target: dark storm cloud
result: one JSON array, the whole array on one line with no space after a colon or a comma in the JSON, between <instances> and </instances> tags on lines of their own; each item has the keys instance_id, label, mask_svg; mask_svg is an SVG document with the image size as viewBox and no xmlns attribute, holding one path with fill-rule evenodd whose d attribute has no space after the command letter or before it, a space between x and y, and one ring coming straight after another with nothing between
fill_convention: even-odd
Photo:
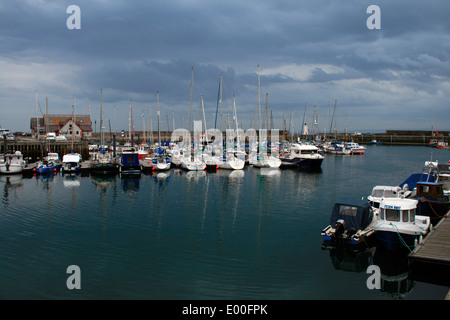
<instances>
[{"instance_id":1,"label":"dark storm cloud","mask_svg":"<svg viewBox=\"0 0 450 320\"><path fill-rule=\"evenodd\" d=\"M27 114L36 89L51 97L54 106L70 106L75 95L79 98L80 105L98 107L100 87L104 89L104 101L108 104L125 104L130 98L141 104L154 104L156 91L160 92L162 103L169 113L189 105L191 72L194 66L194 85L193 100L197 107L202 93L207 112L216 112L219 75L223 76L225 92L229 98L235 93L240 117L247 124L256 108L257 65L261 65L261 95L269 94L275 118L279 119L293 110L300 115L306 102L309 106L321 100L323 106L338 98L341 114L352 113L348 118L361 117L360 126L370 117L376 117L385 108L398 114L398 127L410 126L412 120L406 120L403 109L406 104L413 120L417 110L432 106L444 118L448 116L450 65L449 4L445 1L319 1L120 1L3 1L0 5L0 63L3 71L0 76L0 107L4 110L12 104ZM370 30L366 28L367 6L377 4L381 9L381 30ZM66 29L67 6L77 4L81 10L81 30ZM7 115L12 123L20 115ZM372 125L375 121L369 121L364 125Z\"/></svg>"}]
</instances>

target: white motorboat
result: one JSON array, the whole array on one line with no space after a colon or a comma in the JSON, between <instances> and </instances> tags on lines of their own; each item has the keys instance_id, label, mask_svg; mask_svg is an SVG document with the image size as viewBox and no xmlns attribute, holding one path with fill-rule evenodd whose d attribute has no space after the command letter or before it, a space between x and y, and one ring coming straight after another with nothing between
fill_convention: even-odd
<instances>
[{"instance_id":1,"label":"white motorboat","mask_svg":"<svg viewBox=\"0 0 450 320\"><path fill-rule=\"evenodd\" d=\"M391 198L407 198L412 195L412 191L409 190L407 185L404 185L404 187L396 186L386 186L380 185L373 188L371 194L367 198L370 204L374 209L378 209L380 207L380 203L382 199Z\"/></svg>"},{"instance_id":2,"label":"white motorboat","mask_svg":"<svg viewBox=\"0 0 450 320\"><path fill-rule=\"evenodd\" d=\"M314 145L294 143L289 145L286 153L281 154L281 167L298 167L305 168L316 169L320 168L324 158L324 156L319 153L319 149Z\"/></svg>"},{"instance_id":3,"label":"white motorboat","mask_svg":"<svg viewBox=\"0 0 450 320\"><path fill-rule=\"evenodd\" d=\"M380 201L380 206L377 223L374 228L377 239L383 246L389 250L396 250L407 247L410 251L417 245L430 230L430 217L420 215L416 215L418 200L414 199L391 198L387 198Z\"/></svg>"},{"instance_id":4,"label":"white motorboat","mask_svg":"<svg viewBox=\"0 0 450 320\"><path fill-rule=\"evenodd\" d=\"M351 154L351 150L348 148L346 148L344 144L337 142L329 142L325 144L324 145L324 151L327 153L339 155L349 155Z\"/></svg>"},{"instance_id":5,"label":"white motorboat","mask_svg":"<svg viewBox=\"0 0 450 320\"><path fill-rule=\"evenodd\" d=\"M4 174L8 174L21 173L25 167L27 162L23 159L23 155L20 151L16 151L16 152L12 154L8 154L0 155L0 173Z\"/></svg>"},{"instance_id":6,"label":"white motorboat","mask_svg":"<svg viewBox=\"0 0 450 320\"><path fill-rule=\"evenodd\" d=\"M62 168L61 169L63 173L75 173L80 171L81 169L81 161L82 159L80 154L76 153L71 153L63 156L62 164Z\"/></svg>"},{"instance_id":7,"label":"white motorboat","mask_svg":"<svg viewBox=\"0 0 450 320\"><path fill-rule=\"evenodd\" d=\"M358 154L360 155L364 154L366 150L366 147L358 144L358 143L351 141L353 142L346 142L344 145L345 149L350 149L350 153L356 155L354 154Z\"/></svg>"}]
</instances>

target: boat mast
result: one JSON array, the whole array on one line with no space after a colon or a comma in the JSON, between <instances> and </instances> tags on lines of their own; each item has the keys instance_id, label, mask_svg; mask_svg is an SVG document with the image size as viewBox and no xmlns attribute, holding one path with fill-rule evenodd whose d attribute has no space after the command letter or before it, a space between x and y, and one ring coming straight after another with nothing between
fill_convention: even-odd
<instances>
[{"instance_id":1,"label":"boat mast","mask_svg":"<svg viewBox=\"0 0 450 320\"><path fill-rule=\"evenodd\" d=\"M101 102L100 119L100 148L104 145L103 134L103 117L102 100L102 87L101 90Z\"/></svg>"},{"instance_id":2,"label":"boat mast","mask_svg":"<svg viewBox=\"0 0 450 320\"><path fill-rule=\"evenodd\" d=\"M131 107L132 109L131 104L131 99L130 97L129 104L129 123L128 138L131 144Z\"/></svg>"},{"instance_id":3,"label":"boat mast","mask_svg":"<svg viewBox=\"0 0 450 320\"><path fill-rule=\"evenodd\" d=\"M75 124L74 116L76 105L76 95L75 98L74 104L72 110L72 131L71 148L73 154L74 152L73 146L74 142L74 138Z\"/></svg>"},{"instance_id":4,"label":"boat mast","mask_svg":"<svg viewBox=\"0 0 450 320\"><path fill-rule=\"evenodd\" d=\"M203 95L201 95L201 102L202 112L204 124L204 134L205 132L204 142L208 141L207 140L206 134L207 130L206 120L204 106Z\"/></svg>"},{"instance_id":5,"label":"boat mast","mask_svg":"<svg viewBox=\"0 0 450 320\"><path fill-rule=\"evenodd\" d=\"M261 121L261 106L260 89L260 73L259 64L257 65L258 69L257 74L258 80L257 97L257 114L256 112L257 120L257 124L259 121L259 129L260 131L262 126Z\"/></svg>"},{"instance_id":6,"label":"boat mast","mask_svg":"<svg viewBox=\"0 0 450 320\"><path fill-rule=\"evenodd\" d=\"M192 114L192 106L193 92L194 74L194 68L192 67L191 77L190 92L190 103L189 120L189 125L188 123L189 129L187 130L191 131L192 127L192 121L193 123Z\"/></svg>"},{"instance_id":7,"label":"boat mast","mask_svg":"<svg viewBox=\"0 0 450 320\"><path fill-rule=\"evenodd\" d=\"M235 100L235 96L233 93L233 109L234 113L235 127L236 133L237 135L238 125L237 116L236 105Z\"/></svg>"},{"instance_id":8,"label":"boat mast","mask_svg":"<svg viewBox=\"0 0 450 320\"><path fill-rule=\"evenodd\" d=\"M158 125L158 142L160 148L161 146L161 142L160 125L160 117L159 100L159 91L157 91L157 109Z\"/></svg>"},{"instance_id":9,"label":"boat mast","mask_svg":"<svg viewBox=\"0 0 450 320\"><path fill-rule=\"evenodd\" d=\"M144 109L142 114L143 124L143 138L145 144L146 142L146 134L145 119L145 111Z\"/></svg>"}]
</instances>

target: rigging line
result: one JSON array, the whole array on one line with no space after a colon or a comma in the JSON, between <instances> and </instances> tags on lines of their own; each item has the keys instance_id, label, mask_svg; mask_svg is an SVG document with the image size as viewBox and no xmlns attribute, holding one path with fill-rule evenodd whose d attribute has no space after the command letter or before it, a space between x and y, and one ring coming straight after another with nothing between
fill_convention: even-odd
<instances>
[{"instance_id":1,"label":"rigging line","mask_svg":"<svg viewBox=\"0 0 450 320\"><path fill-rule=\"evenodd\" d=\"M412 250L410 248L401 236L401 235L398 230L397 226L395 226L391 221L390 225L393 226L396 231L397 234L401 242L404 246L405 246L407 247L411 254Z\"/></svg>"}]
</instances>

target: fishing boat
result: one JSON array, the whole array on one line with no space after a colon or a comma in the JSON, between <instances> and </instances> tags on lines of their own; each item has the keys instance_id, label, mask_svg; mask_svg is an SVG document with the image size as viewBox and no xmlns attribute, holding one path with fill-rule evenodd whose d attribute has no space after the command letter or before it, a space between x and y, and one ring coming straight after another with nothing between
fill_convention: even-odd
<instances>
[{"instance_id":1,"label":"fishing boat","mask_svg":"<svg viewBox=\"0 0 450 320\"><path fill-rule=\"evenodd\" d=\"M143 160L143 158L149 155L149 151L150 147L146 144L141 144L137 146L137 149L139 160Z\"/></svg>"},{"instance_id":2,"label":"fishing boat","mask_svg":"<svg viewBox=\"0 0 450 320\"><path fill-rule=\"evenodd\" d=\"M25 167L27 162L23 159L23 155L20 151L16 151L16 152L12 154L8 154L0 155L0 173L4 174L8 174L21 173Z\"/></svg>"},{"instance_id":3,"label":"fishing boat","mask_svg":"<svg viewBox=\"0 0 450 320\"><path fill-rule=\"evenodd\" d=\"M358 144L358 143L352 141L350 142L345 142L344 145L345 149L350 149L350 154L357 155L362 155L365 153L366 149L366 147Z\"/></svg>"},{"instance_id":4,"label":"fishing boat","mask_svg":"<svg viewBox=\"0 0 450 320\"><path fill-rule=\"evenodd\" d=\"M450 160L449 163L443 164L438 164L438 181L442 183L443 184L444 194L447 194L447 196L450 192Z\"/></svg>"},{"instance_id":5,"label":"fishing boat","mask_svg":"<svg viewBox=\"0 0 450 320\"><path fill-rule=\"evenodd\" d=\"M294 167L305 168L316 169L320 168L323 161L324 157L323 155L319 154L319 150L316 146L312 145L294 143L289 145L286 152L281 154L281 167Z\"/></svg>"},{"instance_id":6,"label":"fishing boat","mask_svg":"<svg viewBox=\"0 0 450 320\"><path fill-rule=\"evenodd\" d=\"M449 195L444 194L444 189L443 184L439 182L434 182L422 181L417 183L416 198L419 202L418 207L418 213L422 215L428 216L435 222L445 216L450 209L450 202Z\"/></svg>"},{"instance_id":7,"label":"fishing boat","mask_svg":"<svg viewBox=\"0 0 450 320\"><path fill-rule=\"evenodd\" d=\"M140 175L141 171L141 166L139 161L139 157L138 153L133 149L135 148L128 148L130 149L125 149L120 156L118 160L118 164L119 172L123 175Z\"/></svg>"},{"instance_id":8,"label":"fishing boat","mask_svg":"<svg viewBox=\"0 0 450 320\"><path fill-rule=\"evenodd\" d=\"M412 195L412 191L408 189L408 185L405 183L403 187L397 186L387 186L381 185L373 187L371 194L367 198L371 206L375 209L379 209L382 199L389 198L407 198Z\"/></svg>"},{"instance_id":9,"label":"fishing boat","mask_svg":"<svg viewBox=\"0 0 450 320\"><path fill-rule=\"evenodd\" d=\"M406 182L412 184L414 188L414 192L410 197L418 200L417 212L419 215L430 216L432 224L436 224L450 209L450 197L448 193L444 192L445 171L441 174L441 169L445 170L445 167L440 167L437 161L425 161L421 174L414 174L410 176Z\"/></svg>"},{"instance_id":10,"label":"fishing boat","mask_svg":"<svg viewBox=\"0 0 450 320\"><path fill-rule=\"evenodd\" d=\"M63 156L62 165L61 169L62 173L75 173L80 172L81 168L81 163L82 159L80 154L73 152L74 153L67 154Z\"/></svg>"},{"instance_id":11,"label":"fishing boat","mask_svg":"<svg viewBox=\"0 0 450 320\"><path fill-rule=\"evenodd\" d=\"M46 174L53 173L57 172L58 168L58 166L51 160L43 159L45 160L39 161L38 161L36 166L33 170L34 173L39 174Z\"/></svg>"},{"instance_id":12,"label":"fishing boat","mask_svg":"<svg viewBox=\"0 0 450 320\"><path fill-rule=\"evenodd\" d=\"M55 165L59 167L63 164L62 163L58 153L54 152L49 152L45 158L45 160L54 162Z\"/></svg>"},{"instance_id":13,"label":"fishing boat","mask_svg":"<svg viewBox=\"0 0 450 320\"><path fill-rule=\"evenodd\" d=\"M377 217L369 203L363 200L349 199L335 203L332 212L329 225L323 229L321 233L324 241L339 245L356 245L364 243L368 243L369 238L374 234L374 228L377 221Z\"/></svg>"},{"instance_id":14,"label":"fishing boat","mask_svg":"<svg viewBox=\"0 0 450 320\"><path fill-rule=\"evenodd\" d=\"M414 199L399 199L387 198L381 201L377 224L375 226L375 234L378 241L388 250L398 250L405 247L411 250L418 244L422 242L423 238L430 230L430 218L422 215L416 215L418 200Z\"/></svg>"}]
</instances>

